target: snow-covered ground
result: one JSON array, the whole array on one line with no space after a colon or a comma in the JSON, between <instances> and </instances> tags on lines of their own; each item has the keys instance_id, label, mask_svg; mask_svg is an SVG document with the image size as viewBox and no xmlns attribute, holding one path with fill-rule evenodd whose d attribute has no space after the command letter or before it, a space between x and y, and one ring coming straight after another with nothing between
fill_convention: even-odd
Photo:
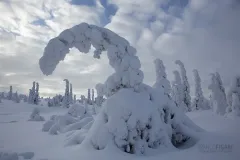
<instances>
[{"instance_id":1,"label":"snow-covered ground","mask_svg":"<svg viewBox=\"0 0 240 160\"><path fill-rule=\"evenodd\" d=\"M55 160L112 160L121 160L125 159L134 160L138 159L145 160L184 160L201 160L205 159L212 160L236 160L240 159L240 137L239 139L240 131L240 118L235 118L219 116L211 112L210 110L206 111L201 111L191 112L187 114L195 123L207 131L201 135L201 140L192 147L169 152L162 153L152 156L139 156L127 154L122 152L118 149L111 146L99 151L97 150L89 149L80 145L69 146L65 146L66 134L68 133L56 135L51 135L47 132L42 132L42 127L45 122L43 121L28 121L31 114L36 105L32 105L25 103L20 103L18 104L11 101L4 100L0 105L0 152L15 152L19 153L28 152L34 152L34 159L38 160L42 159ZM36 107L40 110L41 117L42 115L47 121L51 115L59 115L67 113L67 109L56 107L39 106Z\"/></svg>"}]
</instances>

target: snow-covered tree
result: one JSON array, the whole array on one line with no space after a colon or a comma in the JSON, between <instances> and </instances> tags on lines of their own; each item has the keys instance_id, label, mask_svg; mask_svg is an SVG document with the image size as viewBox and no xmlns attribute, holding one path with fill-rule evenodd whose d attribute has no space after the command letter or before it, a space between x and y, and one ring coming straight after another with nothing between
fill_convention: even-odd
<instances>
[{"instance_id":1,"label":"snow-covered tree","mask_svg":"<svg viewBox=\"0 0 240 160\"><path fill-rule=\"evenodd\" d=\"M73 103L75 104L77 100L76 99L76 95L74 95Z\"/></svg>"},{"instance_id":2,"label":"snow-covered tree","mask_svg":"<svg viewBox=\"0 0 240 160\"><path fill-rule=\"evenodd\" d=\"M103 100L104 92L104 86L105 88L104 84L99 83L95 86L96 92L97 90L96 104L99 106L101 106L103 102L104 98Z\"/></svg>"},{"instance_id":3,"label":"snow-covered tree","mask_svg":"<svg viewBox=\"0 0 240 160\"><path fill-rule=\"evenodd\" d=\"M32 95L32 89L29 89L29 90L28 103L31 103Z\"/></svg>"},{"instance_id":4,"label":"snow-covered tree","mask_svg":"<svg viewBox=\"0 0 240 160\"><path fill-rule=\"evenodd\" d=\"M38 105L39 101L39 83L36 83L36 89L34 95L33 104L34 104Z\"/></svg>"},{"instance_id":5,"label":"snow-covered tree","mask_svg":"<svg viewBox=\"0 0 240 160\"><path fill-rule=\"evenodd\" d=\"M183 100L185 104L186 108L187 106L187 111L191 111L191 100L190 91L190 87L186 73L186 70L184 66L183 62L179 61L181 60L176 60L175 63L180 66L181 75L182 79L183 89Z\"/></svg>"},{"instance_id":6,"label":"snow-covered tree","mask_svg":"<svg viewBox=\"0 0 240 160\"><path fill-rule=\"evenodd\" d=\"M29 122L30 121L44 121L45 120L44 117L43 118L40 114L40 112L38 108L34 108L30 116Z\"/></svg>"},{"instance_id":7,"label":"snow-covered tree","mask_svg":"<svg viewBox=\"0 0 240 160\"><path fill-rule=\"evenodd\" d=\"M202 89L201 84L201 79L199 75L198 70L194 69L193 71L195 84L195 96L192 104L192 108L193 110L208 109L208 106L207 106L205 98L204 98Z\"/></svg>"},{"instance_id":8,"label":"snow-covered tree","mask_svg":"<svg viewBox=\"0 0 240 160\"><path fill-rule=\"evenodd\" d=\"M232 111L231 112L236 116L240 116L240 102L239 95L237 93L233 93L232 96Z\"/></svg>"},{"instance_id":9,"label":"snow-covered tree","mask_svg":"<svg viewBox=\"0 0 240 160\"><path fill-rule=\"evenodd\" d=\"M180 74L176 69L174 72L173 70L174 77L174 81L172 83L172 90L171 94L172 98L178 107L182 109L184 111L186 111L186 107L184 102L183 104L183 87L181 79Z\"/></svg>"},{"instance_id":10,"label":"snow-covered tree","mask_svg":"<svg viewBox=\"0 0 240 160\"><path fill-rule=\"evenodd\" d=\"M33 102L35 102L36 94L36 83L34 80L33 84L32 89L29 89L29 92L28 103L32 104L36 104Z\"/></svg>"},{"instance_id":11,"label":"snow-covered tree","mask_svg":"<svg viewBox=\"0 0 240 160\"><path fill-rule=\"evenodd\" d=\"M80 98L81 103L83 104L86 100L85 96L83 95L81 95Z\"/></svg>"},{"instance_id":12,"label":"snow-covered tree","mask_svg":"<svg viewBox=\"0 0 240 160\"><path fill-rule=\"evenodd\" d=\"M48 107L50 107L54 106L53 101L53 100L49 97L47 100Z\"/></svg>"},{"instance_id":13,"label":"snow-covered tree","mask_svg":"<svg viewBox=\"0 0 240 160\"><path fill-rule=\"evenodd\" d=\"M93 104L95 100L94 92L94 89L92 89L92 99L91 100Z\"/></svg>"},{"instance_id":14,"label":"snow-covered tree","mask_svg":"<svg viewBox=\"0 0 240 160\"><path fill-rule=\"evenodd\" d=\"M91 104L91 91L92 90L88 89L88 95L87 100L88 104Z\"/></svg>"},{"instance_id":15,"label":"snow-covered tree","mask_svg":"<svg viewBox=\"0 0 240 160\"><path fill-rule=\"evenodd\" d=\"M214 112L218 113L216 114L224 115L226 112L227 104L225 90L223 85L222 82L221 78L218 72L214 73L216 74L211 74L211 83L208 88L211 90L212 94L212 102Z\"/></svg>"},{"instance_id":16,"label":"snow-covered tree","mask_svg":"<svg viewBox=\"0 0 240 160\"><path fill-rule=\"evenodd\" d=\"M31 104L34 104L35 95L36 89L36 82L34 80L33 85L31 91L32 91L31 95L32 93L31 98Z\"/></svg>"},{"instance_id":17,"label":"snow-covered tree","mask_svg":"<svg viewBox=\"0 0 240 160\"><path fill-rule=\"evenodd\" d=\"M162 88L164 89L164 93L167 95L170 95L171 91L171 86L169 80L167 78L166 70L162 60L158 59L156 59L154 60L156 75L156 81L154 85L152 86L155 88Z\"/></svg>"},{"instance_id":18,"label":"snow-covered tree","mask_svg":"<svg viewBox=\"0 0 240 160\"><path fill-rule=\"evenodd\" d=\"M64 79L64 80L66 83L65 94L64 95L63 106L69 108L70 102L69 86L69 82L68 79Z\"/></svg>"},{"instance_id":19,"label":"snow-covered tree","mask_svg":"<svg viewBox=\"0 0 240 160\"><path fill-rule=\"evenodd\" d=\"M13 100L17 103L20 103L20 99L18 93L16 91L13 96Z\"/></svg>"},{"instance_id":20,"label":"snow-covered tree","mask_svg":"<svg viewBox=\"0 0 240 160\"><path fill-rule=\"evenodd\" d=\"M4 92L1 92L1 98L4 99L5 99L5 95Z\"/></svg>"},{"instance_id":21,"label":"snow-covered tree","mask_svg":"<svg viewBox=\"0 0 240 160\"><path fill-rule=\"evenodd\" d=\"M228 107L227 112L231 112L232 110L232 104L233 98L233 94L236 94L239 98L240 100L240 76L236 76L236 78L235 76L232 82L227 95Z\"/></svg>"},{"instance_id":22,"label":"snow-covered tree","mask_svg":"<svg viewBox=\"0 0 240 160\"><path fill-rule=\"evenodd\" d=\"M197 126L173 104L169 103L169 100L165 94L143 83L143 73L140 69L141 65L139 60L136 54L136 50L130 45L128 41L107 29L98 27L94 25L90 25L82 23L64 31L57 37L50 40L44 51L44 53L39 62L42 72L47 75L51 74L54 70L59 62L64 59L70 48L75 47L82 52L88 53L91 47L95 48L94 57L99 59L102 51L107 51L109 63L114 69L114 73L108 77L104 84L104 96L108 97L101 109L84 140L82 143L86 144L96 150L102 150L107 146L111 147L113 145L124 152L135 154L144 154L148 151L159 149L160 151L163 147L172 148L173 146L177 147L183 144L190 139L199 139L197 132L204 131Z\"/></svg>"},{"instance_id":23,"label":"snow-covered tree","mask_svg":"<svg viewBox=\"0 0 240 160\"><path fill-rule=\"evenodd\" d=\"M72 105L73 101L73 97L72 84L70 82L70 102Z\"/></svg>"},{"instance_id":24,"label":"snow-covered tree","mask_svg":"<svg viewBox=\"0 0 240 160\"><path fill-rule=\"evenodd\" d=\"M12 87L11 85L8 93L8 100L12 100L13 94Z\"/></svg>"}]
</instances>

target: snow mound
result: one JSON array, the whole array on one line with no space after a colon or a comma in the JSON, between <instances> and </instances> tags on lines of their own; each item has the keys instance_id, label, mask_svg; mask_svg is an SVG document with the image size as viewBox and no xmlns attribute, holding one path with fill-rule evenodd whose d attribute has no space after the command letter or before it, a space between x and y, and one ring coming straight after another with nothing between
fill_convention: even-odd
<instances>
[{"instance_id":1,"label":"snow mound","mask_svg":"<svg viewBox=\"0 0 240 160\"><path fill-rule=\"evenodd\" d=\"M159 110L159 106L155 102L151 101L147 92L141 92L139 93L135 92L131 89L121 89L120 91L108 98L104 104L103 109L96 118L85 139L83 144L87 145L87 144L98 150L104 149L110 142L112 140L115 145L120 149L125 152L135 154L147 154L151 150L160 148L162 146L169 147L173 147L171 140L172 140L172 133L176 136L173 138L183 137L186 133L181 132L181 129L187 130L187 137L188 136L193 136L195 132L202 131L197 129L192 131L188 131L194 128L193 124L179 114L179 117L174 118L174 120L179 120L180 117L182 121L177 121L173 123L176 132L169 132L168 125L164 121L163 110Z\"/></svg>"},{"instance_id":2,"label":"snow mound","mask_svg":"<svg viewBox=\"0 0 240 160\"><path fill-rule=\"evenodd\" d=\"M0 152L0 160L29 160L33 158L34 156L34 152L25 152L21 153L11 152Z\"/></svg>"},{"instance_id":3,"label":"snow mound","mask_svg":"<svg viewBox=\"0 0 240 160\"><path fill-rule=\"evenodd\" d=\"M38 108L34 108L30 116L29 122L30 121L45 121L44 117L40 115L40 112Z\"/></svg>"},{"instance_id":4,"label":"snow mound","mask_svg":"<svg viewBox=\"0 0 240 160\"><path fill-rule=\"evenodd\" d=\"M75 130L79 130L89 123L89 122L93 121L93 117L87 114L85 109L83 106L76 104L77 105L73 105L69 110L67 114L63 115L52 115L50 119L51 120L46 121L43 125L42 131L45 132L49 132L49 134L56 135L60 133L63 133Z\"/></svg>"},{"instance_id":5,"label":"snow mound","mask_svg":"<svg viewBox=\"0 0 240 160\"><path fill-rule=\"evenodd\" d=\"M67 126L63 129L63 132L68 132L74 130L79 130L89 123L89 122L93 121L93 118L91 117L88 117L84 118L81 120L75 123L71 124Z\"/></svg>"},{"instance_id":6,"label":"snow mound","mask_svg":"<svg viewBox=\"0 0 240 160\"><path fill-rule=\"evenodd\" d=\"M68 113L68 114L74 117L82 117L87 113L86 109L83 105L79 104L74 104L69 108Z\"/></svg>"},{"instance_id":7,"label":"snow mound","mask_svg":"<svg viewBox=\"0 0 240 160\"><path fill-rule=\"evenodd\" d=\"M55 115L50 118L50 120L49 120L43 124L43 126L42 131L47 132L49 132L49 134L56 135L63 130L63 128L67 126L68 125L75 123L78 121L77 119L67 114L65 115L59 115L57 116Z\"/></svg>"}]
</instances>

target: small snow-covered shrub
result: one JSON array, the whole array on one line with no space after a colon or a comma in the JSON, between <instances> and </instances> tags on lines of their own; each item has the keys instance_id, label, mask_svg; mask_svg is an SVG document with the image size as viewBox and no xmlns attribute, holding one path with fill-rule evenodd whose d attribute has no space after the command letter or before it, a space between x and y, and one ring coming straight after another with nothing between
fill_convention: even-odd
<instances>
[{"instance_id":1,"label":"small snow-covered shrub","mask_svg":"<svg viewBox=\"0 0 240 160\"><path fill-rule=\"evenodd\" d=\"M68 113L68 114L74 117L83 117L86 113L87 115L87 112L84 106L80 104L74 104L69 108Z\"/></svg>"},{"instance_id":2,"label":"small snow-covered shrub","mask_svg":"<svg viewBox=\"0 0 240 160\"><path fill-rule=\"evenodd\" d=\"M88 117L84 118L81 120L77 122L66 126L63 130L63 132L68 132L74 130L79 130L90 122L94 120L93 119L92 117Z\"/></svg>"},{"instance_id":3,"label":"small snow-covered shrub","mask_svg":"<svg viewBox=\"0 0 240 160\"><path fill-rule=\"evenodd\" d=\"M60 132L62 132L63 128L67 126L68 125L75 123L79 120L73 117L68 114L65 115L58 115L60 116L55 115L51 116L50 120L49 120L43 124L43 126L42 131L47 132L49 132L49 134L55 135L59 133Z\"/></svg>"},{"instance_id":4,"label":"small snow-covered shrub","mask_svg":"<svg viewBox=\"0 0 240 160\"><path fill-rule=\"evenodd\" d=\"M44 132L48 132L50 129L54 124L55 123L54 120L49 120L43 124L42 132L43 131Z\"/></svg>"},{"instance_id":5,"label":"small snow-covered shrub","mask_svg":"<svg viewBox=\"0 0 240 160\"><path fill-rule=\"evenodd\" d=\"M181 114L181 110L173 110L169 111L169 118L164 117L164 111L160 109L157 102L153 100L150 100L150 96L147 92L143 92L137 93L130 89L122 89L107 99L103 107L104 107L96 118L94 122L87 135L86 139L83 143L88 143L92 145L94 149L100 150L105 148L109 143L112 139L114 144L120 149L125 152L135 154L147 154L149 150L154 149L158 149L160 146L173 147L172 140L181 143L192 137L192 133L203 131L199 128L194 126L192 122ZM185 131L181 131L188 127L192 132ZM152 98L154 99L156 95L152 95ZM173 113L175 117L171 116L171 112ZM169 127L169 123L173 128ZM167 118L170 121L167 122Z\"/></svg>"},{"instance_id":6,"label":"small snow-covered shrub","mask_svg":"<svg viewBox=\"0 0 240 160\"><path fill-rule=\"evenodd\" d=\"M29 122L30 121L45 121L44 117L40 115L40 112L38 108L34 108L30 116Z\"/></svg>"}]
</instances>

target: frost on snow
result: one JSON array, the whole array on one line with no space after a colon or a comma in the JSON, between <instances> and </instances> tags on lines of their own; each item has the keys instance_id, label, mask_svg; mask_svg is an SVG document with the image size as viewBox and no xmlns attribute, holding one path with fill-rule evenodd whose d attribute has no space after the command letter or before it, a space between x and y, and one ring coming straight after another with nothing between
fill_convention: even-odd
<instances>
[{"instance_id":1,"label":"frost on snow","mask_svg":"<svg viewBox=\"0 0 240 160\"><path fill-rule=\"evenodd\" d=\"M103 103L100 111L92 124L90 119L78 121L80 123L72 122L69 131L79 127L82 129L72 136L68 143L81 143L86 146L90 146L95 149L100 150L112 145L116 146L124 152L135 154L147 154L149 150L156 149L160 149L160 147L177 147L182 145L189 140L196 140L199 138L198 133L204 131L194 124L175 104L168 95L164 94L164 90L151 87L142 83L144 75L140 69L141 65L136 53L136 49L131 46L128 41L107 29L83 23L63 31L59 36L50 40L44 51L44 53L39 62L42 72L46 75L51 75L58 63L64 59L70 48L75 47L81 52L88 53L92 45L95 49L93 58L100 58L102 51L107 51L110 66L114 68L115 72L107 78L104 84L96 86L99 97L106 96L107 100ZM53 117L52 120L54 123L49 122L50 126L46 124L48 131L56 135L59 131L63 131L61 126L66 126L67 119L70 117L75 120L78 119L68 114L68 117ZM87 134L82 128L90 129ZM89 123L82 127L84 122Z\"/></svg>"},{"instance_id":2,"label":"frost on snow","mask_svg":"<svg viewBox=\"0 0 240 160\"><path fill-rule=\"evenodd\" d=\"M29 122L30 121L44 121L45 120L44 117L43 118L40 114L40 112L38 108L34 108L31 115L30 116Z\"/></svg>"}]
</instances>

